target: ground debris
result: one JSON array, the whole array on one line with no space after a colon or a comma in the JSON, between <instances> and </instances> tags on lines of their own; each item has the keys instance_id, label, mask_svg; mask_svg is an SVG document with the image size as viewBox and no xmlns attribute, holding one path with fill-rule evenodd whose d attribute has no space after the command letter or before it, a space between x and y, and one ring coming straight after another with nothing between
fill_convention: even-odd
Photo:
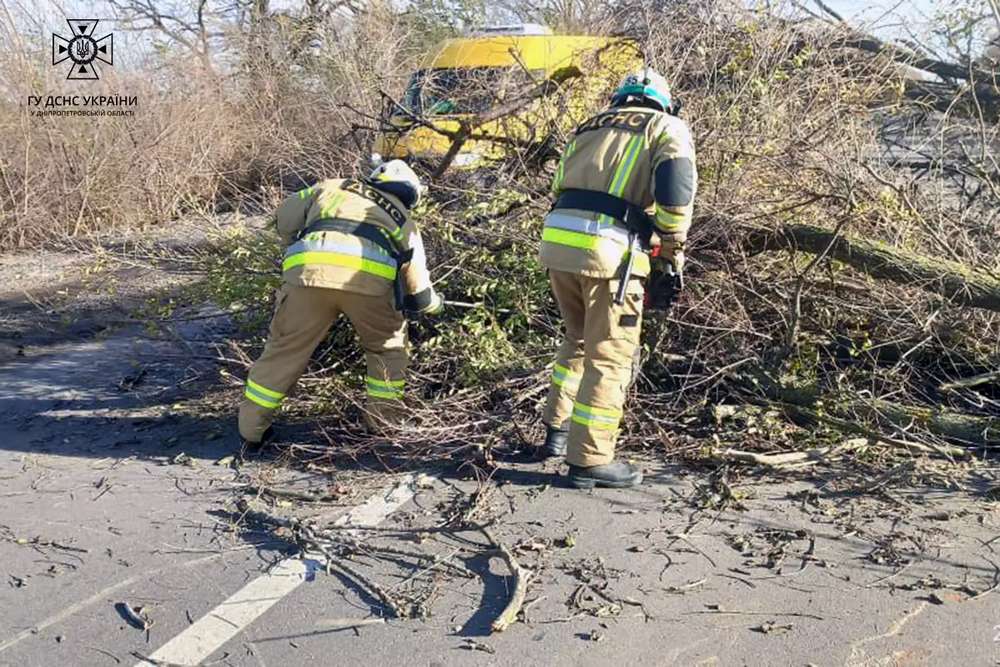
<instances>
[{"instance_id":1,"label":"ground debris","mask_svg":"<svg viewBox=\"0 0 1000 667\"><path fill-rule=\"evenodd\" d=\"M712 451L712 457L723 462L733 462L759 465L778 470L794 470L820 463L830 463L839 459L846 453L863 447L869 443L869 438L852 438L836 446L823 447L804 451L785 452L772 454L762 454L730 448L720 451Z\"/></svg>"},{"instance_id":2,"label":"ground debris","mask_svg":"<svg viewBox=\"0 0 1000 667\"><path fill-rule=\"evenodd\" d=\"M334 502L341 500L349 494L349 490L340 485L331 485L325 491L318 488L311 488L303 491L279 487L258 485L249 485L243 489L245 493L249 494L269 496L278 499L290 499L313 503Z\"/></svg>"},{"instance_id":3,"label":"ground debris","mask_svg":"<svg viewBox=\"0 0 1000 667\"><path fill-rule=\"evenodd\" d=\"M414 484L416 488L426 490L433 489L435 486L435 481L433 477L424 473L422 473L415 478Z\"/></svg>"},{"instance_id":4,"label":"ground debris","mask_svg":"<svg viewBox=\"0 0 1000 667\"><path fill-rule=\"evenodd\" d=\"M467 638L463 642L458 648L471 651L478 651L487 653L492 655L496 653L496 649L486 643Z\"/></svg>"},{"instance_id":5,"label":"ground debris","mask_svg":"<svg viewBox=\"0 0 1000 667\"><path fill-rule=\"evenodd\" d=\"M181 452L168 460L168 464L178 465L182 465L193 468L197 466L197 461L192 457L184 452Z\"/></svg>"},{"instance_id":6,"label":"ground debris","mask_svg":"<svg viewBox=\"0 0 1000 667\"><path fill-rule=\"evenodd\" d=\"M794 624L778 624L774 621L768 621L758 626L752 627L751 630L765 635L774 634L782 634L794 629Z\"/></svg>"},{"instance_id":7,"label":"ground debris","mask_svg":"<svg viewBox=\"0 0 1000 667\"><path fill-rule=\"evenodd\" d=\"M324 527L312 521L277 516L255 506L244 496L235 502L242 522L249 527L267 528L276 536L296 546L301 553L324 557L327 572L341 575L381 602L393 618L426 618L430 613L430 605L438 594L440 575L446 574L472 579L478 575L451 559L460 554L501 553L515 571L519 567L511 553L492 539L488 546L456 535L461 532L488 533L481 525L427 530L415 529L411 532L456 537L463 545L447 552L437 554L386 544L381 539L398 537L402 530L390 528L378 529L332 525ZM367 574L365 569L378 560L404 565L413 569L411 574L392 586L384 586ZM528 570L521 570L522 587L515 583L514 603L519 595L522 602ZM360 529L370 534L367 539L359 539L354 535ZM512 612L511 623L516 619L519 607Z\"/></svg>"},{"instance_id":8,"label":"ground debris","mask_svg":"<svg viewBox=\"0 0 1000 667\"><path fill-rule=\"evenodd\" d=\"M144 367L132 375L126 375L120 380L117 387L120 392L130 391L140 384L144 380L148 373L148 369Z\"/></svg>"},{"instance_id":9,"label":"ground debris","mask_svg":"<svg viewBox=\"0 0 1000 667\"><path fill-rule=\"evenodd\" d=\"M576 543L576 538L574 534L570 533L565 536L554 541L555 546L564 549L570 549L574 547Z\"/></svg>"},{"instance_id":10,"label":"ground debris","mask_svg":"<svg viewBox=\"0 0 1000 667\"><path fill-rule=\"evenodd\" d=\"M815 555L815 538L809 531L802 529L790 529L758 528L752 532L741 535L729 535L725 538L728 545L746 558L745 565L769 569L780 574L788 557L799 559L799 570L804 569L809 562L819 562Z\"/></svg>"},{"instance_id":11,"label":"ground debris","mask_svg":"<svg viewBox=\"0 0 1000 667\"><path fill-rule=\"evenodd\" d=\"M805 618L822 621L825 620L824 617L808 613L792 612L776 612L756 611L734 610L724 608L721 604L705 604L705 610L686 612L689 614L708 614L731 615L760 616L779 616Z\"/></svg>"},{"instance_id":12,"label":"ground debris","mask_svg":"<svg viewBox=\"0 0 1000 667\"><path fill-rule=\"evenodd\" d=\"M154 625L154 621L150 617L146 608L141 606L132 608L127 602L119 602L115 604L115 608L123 619L127 621L134 628L147 631Z\"/></svg>"},{"instance_id":13,"label":"ground debris","mask_svg":"<svg viewBox=\"0 0 1000 667\"><path fill-rule=\"evenodd\" d=\"M91 646L85 646L84 648L88 650L94 651L102 654L114 660L116 664L121 664L122 660L114 654L106 650L97 647Z\"/></svg>"},{"instance_id":14,"label":"ground debris","mask_svg":"<svg viewBox=\"0 0 1000 667\"><path fill-rule=\"evenodd\" d=\"M878 565L889 565L898 567L907 565L911 563L912 559L907 557L906 553L897 545L902 536L894 534L886 537L879 542L866 556L869 561Z\"/></svg>"},{"instance_id":15,"label":"ground debris","mask_svg":"<svg viewBox=\"0 0 1000 667\"><path fill-rule=\"evenodd\" d=\"M708 509L720 511L731 507L737 510L745 510L746 508L742 501L745 497L744 493L734 490L729 480L729 467L726 463L714 470L708 477L708 486L696 484L696 504L702 509Z\"/></svg>"},{"instance_id":16,"label":"ground debris","mask_svg":"<svg viewBox=\"0 0 1000 667\"><path fill-rule=\"evenodd\" d=\"M936 591L931 593L927 596L927 600L934 604L939 605L955 604L965 602L968 598L957 592L953 591Z\"/></svg>"},{"instance_id":17,"label":"ground debris","mask_svg":"<svg viewBox=\"0 0 1000 667\"><path fill-rule=\"evenodd\" d=\"M672 586L666 587L662 590L667 593L683 595L693 591L706 583L707 579L703 578L678 586Z\"/></svg>"},{"instance_id":18,"label":"ground debris","mask_svg":"<svg viewBox=\"0 0 1000 667\"><path fill-rule=\"evenodd\" d=\"M321 619L316 622L316 629L323 631L331 631L355 628L374 625L384 625L387 621L383 618L352 619L350 618L334 618L332 619Z\"/></svg>"},{"instance_id":19,"label":"ground debris","mask_svg":"<svg viewBox=\"0 0 1000 667\"><path fill-rule=\"evenodd\" d=\"M509 548L498 541L488 529L482 531L505 560L514 578L514 586L509 603L500 614L491 624L491 632L502 632L516 622L522 609L527 590L527 586L531 576L531 571L527 570L520 565Z\"/></svg>"}]
</instances>

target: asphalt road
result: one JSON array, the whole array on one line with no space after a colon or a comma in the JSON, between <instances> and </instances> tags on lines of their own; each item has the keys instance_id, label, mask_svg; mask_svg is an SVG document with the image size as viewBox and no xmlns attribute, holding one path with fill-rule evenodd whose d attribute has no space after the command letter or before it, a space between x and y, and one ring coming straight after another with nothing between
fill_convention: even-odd
<instances>
[{"instance_id":1,"label":"asphalt road","mask_svg":"<svg viewBox=\"0 0 1000 667\"><path fill-rule=\"evenodd\" d=\"M288 545L265 530L233 529L235 472L215 462L231 453L231 425L226 418L191 418L179 406L192 390L174 344L144 341L132 330L101 337L29 347L0 366L0 665L130 665L148 656L165 664L274 665L608 665L944 665L996 664L1000 658L1000 567L997 503L938 485L886 485L887 494L857 494L859 482L834 470L790 480L745 478L738 488L738 502L721 503L706 490L705 472L646 462L648 481L639 490L582 492L560 487L557 464L505 463L478 508L532 576L525 619L501 634L490 634L490 624L511 597L513 580L502 558L420 531L438 525L479 488L477 483L435 469L420 477L345 470L336 483L349 490L334 504L260 503L261 508L284 514L307 513L400 529L401 534L358 533L364 540L449 557L471 576L421 572L403 559L359 559L366 573L394 592L406 589L415 573L431 593L427 618L382 621L386 607L321 562L289 557ZM145 608L153 624L146 630L130 626L120 604ZM290 470L282 480L305 487L330 481Z\"/></svg>"}]
</instances>

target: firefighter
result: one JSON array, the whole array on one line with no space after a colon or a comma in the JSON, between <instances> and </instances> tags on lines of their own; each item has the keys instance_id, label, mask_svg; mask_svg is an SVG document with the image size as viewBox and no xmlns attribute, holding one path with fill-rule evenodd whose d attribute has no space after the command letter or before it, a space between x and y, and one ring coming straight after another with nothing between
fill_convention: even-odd
<instances>
[{"instance_id":1,"label":"firefighter","mask_svg":"<svg viewBox=\"0 0 1000 667\"><path fill-rule=\"evenodd\" d=\"M444 304L430 283L421 236L409 214L420 198L421 184L413 170L399 159L379 164L367 180L339 179L326 180L286 198L276 211L276 226L286 248L283 263L283 284L278 293L266 348L249 373L239 414L239 430L243 447L257 449L272 436L271 422L275 413L305 368L313 352L341 313L353 324L366 355L366 422L374 429L405 420L403 400L408 353L405 315L437 314Z\"/></svg>"},{"instance_id":2,"label":"firefighter","mask_svg":"<svg viewBox=\"0 0 1000 667\"><path fill-rule=\"evenodd\" d=\"M624 403L638 357L645 288L642 279L650 274L650 249L657 244L665 272L681 276L686 236L691 222L697 179L694 148L688 127L677 116L679 108L663 76L648 68L627 76L611 98L611 107L579 125L562 155L552 186L557 201L545 221L539 260L549 271L552 290L564 320L565 337L557 353L543 419L548 429L540 456L566 456L569 483L578 488L634 486L642 482L641 472L630 464L613 459ZM647 296L659 303L664 295L651 293ZM651 280L650 289L668 283Z\"/></svg>"}]
</instances>

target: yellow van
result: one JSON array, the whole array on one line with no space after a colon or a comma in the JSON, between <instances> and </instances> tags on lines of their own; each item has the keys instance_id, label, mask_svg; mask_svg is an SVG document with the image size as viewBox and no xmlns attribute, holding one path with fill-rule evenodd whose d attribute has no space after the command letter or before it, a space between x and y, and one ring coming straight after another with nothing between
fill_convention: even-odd
<instances>
[{"instance_id":1,"label":"yellow van","mask_svg":"<svg viewBox=\"0 0 1000 667\"><path fill-rule=\"evenodd\" d=\"M426 56L420 68L412 76L402 100L385 111L393 130L378 135L374 151L388 157L429 159L442 157L451 147L452 139L434 129L456 132L460 122L516 98L534 85L570 72L584 75L567 78L555 95L528 104L516 113L477 127L452 164L457 167L474 166L503 154L505 145L529 146L542 144L554 132L572 130L604 102L623 76L643 63L635 42L620 38L556 35L542 25L492 27L467 37L447 40Z\"/></svg>"}]
</instances>

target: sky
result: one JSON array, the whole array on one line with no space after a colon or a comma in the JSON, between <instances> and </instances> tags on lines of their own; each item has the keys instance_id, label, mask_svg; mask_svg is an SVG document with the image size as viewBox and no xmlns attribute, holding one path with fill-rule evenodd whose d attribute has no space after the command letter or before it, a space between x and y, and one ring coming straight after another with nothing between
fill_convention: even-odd
<instances>
[{"instance_id":1,"label":"sky","mask_svg":"<svg viewBox=\"0 0 1000 667\"><path fill-rule=\"evenodd\" d=\"M926 12L933 7L936 3L931 0L909 0L901 2L897 0L892 1L880 0L867 1L855 0L831 0L826 3L836 10L846 14L857 16L869 13L883 13L888 10L895 9L897 13L908 14L917 14L922 11Z\"/></svg>"},{"instance_id":2,"label":"sky","mask_svg":"<svg viewBox=\"0 0 1000 667\"><path fill-rule=\"evenodd\" d=\"M933 0L871 0L867 1L857 0L827 0L826 4L846 17L850 17L861 22L888 23L904 20L915 23L926 22L928 16L944 3Z\"/></svg>"},{"instance_id":3,"label":"sky","mask_svg":"<svg viewBox=\"0 0 1000 667\"><path fill-rule=\"evenodd\" d=\"M135 37L115 26L111 9L106 0L0 0L0 6L22 20L18 21L31 36L42 35L46 41L51 31L65 30L65 16L81 16L104 19L100 27L101 31L116 30L115 42L124 48L117 49L123 57L130 51L128 47ZM860 25L865 25L878 35L891 38L905 34L908 29L918 34L924 31L929 24L928 17L937 9L948 4L953 0L825 0L828 5ZM150 0L154 5L169 8L194 4L189 0ZM271 0L272 6L298 6L305 0ZM0 33L0 46L6 46L7 39ZM813 0L798 0L804 4L814 7ZM756 5L759 0L746 0ZM777 5L783 0L773 0Z\"/></svg>"}]
</instances>

